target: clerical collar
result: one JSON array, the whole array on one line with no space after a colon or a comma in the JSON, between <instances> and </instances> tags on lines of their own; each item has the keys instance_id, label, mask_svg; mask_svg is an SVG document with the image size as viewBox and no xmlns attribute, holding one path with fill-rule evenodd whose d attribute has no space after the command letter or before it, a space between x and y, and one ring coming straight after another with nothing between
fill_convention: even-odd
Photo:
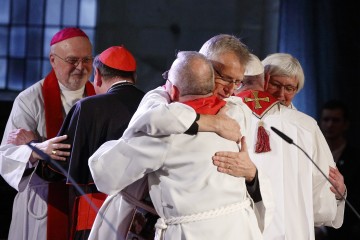
<instances>
[{"instance_id":1,"label":"clerical collar","mask_svg":"<svg viewBox=\"0 0 360 240\"><path fill-rule=\"evenodd\" d=\"M107 92L109 92L113 89L116 88L116 87L122 85L120 86L127 85L134 85L134 83L130 81L126 80L120 80L112 84L110 88L109 88Z\"/></svg>"},{"instance_id":2,"label":"clerical collar","mask_svg":"<svg viewBox=\"0 0 360 240\"><path fill-rule=\"evenodd\" d=\"M61 98L62 104L64 108L65 114L67 114L69 112L71 108L76 102L84 97L84 94L85 86L84 86L77 90L71 90L66 87L59 82L59 85L61 93Z\"/></svg>"}]
</instances>

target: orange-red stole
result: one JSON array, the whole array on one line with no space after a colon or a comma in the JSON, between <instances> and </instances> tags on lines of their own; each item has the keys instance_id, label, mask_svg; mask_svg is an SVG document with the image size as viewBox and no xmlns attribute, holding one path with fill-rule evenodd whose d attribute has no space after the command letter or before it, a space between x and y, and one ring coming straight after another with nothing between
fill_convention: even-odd
<instances>
[{"instance_id":1,"label":"orange-red stole","mask_svg":"<svg viewBox=\"0 0 360 240\"><path fill-rule=\"evenodd\" d=\"M60 89L58 81L55 74L53 69L46 77L43 84L42 91L44 102L45 117L47 138L48 139L55 137L60 129L64 119L62 110L63 108L61 100ZM95 95L95 91L93 85L88 81L85 86L85 92L86 96L90 96Z\"/></svg>"},{"instance_id":2,"label":"orange-red stole","mask_svg":"<svg viewBox=\"0 0 360 240\"><path fill-rule=\"evenodd\" d=\"M255 152L259 153L271 151L270 143L268 134L263 126L262 118L274 105L278 103L278 100L276 99L270 94L266 92L260 91L246 90L248 91L241 92L235 95L242 98L244 103L249 107L254 115L260 120L258 124L257 137L257 141L255 147Z\"/></svg>"},{"instance_id":3,"label":"orange-red stole","mask_svg":"<svg viewBox=\"0 0 360 240\"><path fill-rule=\"evenodd\" d=\"M69 220L68 215L69 211L68 188L64 182L57 182L49 184L48 201L48 206L47 239L55 240L58 239L60 240L69 238ZM43 84L42 91L44 101L44 105L46 129L47 138L49 139L55 137L60 129L64 119L63 116L63 108L61 100L60 87L54 71L53 69L46 77ZM85 86L85 92L86 96L95 95L94 86L88 81Z\"/></svg>"},{"instance_id":4,"label":"orange-red stole","mask_svg":"<svg viewBox=\"0 0 360 240\"><path fill-rule=\"evenodd\" d=\"M209 97L201 98L184 102L183 103L191 107L199 114L207 114L214 115L218 113L218 112L226 103L225 101L220 99L215 96L211 96Z\"/></svg>"}]
</instances>

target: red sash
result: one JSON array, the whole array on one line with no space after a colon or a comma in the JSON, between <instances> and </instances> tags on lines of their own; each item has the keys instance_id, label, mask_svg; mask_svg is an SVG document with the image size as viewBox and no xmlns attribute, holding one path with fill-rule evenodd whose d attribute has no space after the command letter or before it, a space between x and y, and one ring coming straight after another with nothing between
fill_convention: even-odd
<instances>
[{"instance_id":1,"label":"red sash","mask_svg":"<svg viewBox=\"0 0 360 240\"><path fill-rule=\"evenodd\" d=\"M213 95L213 96L203 98L199 98L194 100L191 100L183 103L191 107L199 114L207 114L214 115L218 113L218 112L226 103L225 101L220 99Z\"/></svg>"},{"instance_id":2,"label":"red sash","mask_svg":"<svg viewBox=\"0 0 360 240\"><path fill-rule=\"evenodd\" d=\"M49 183L48 202L47 239L53 240L60 239L58 240L68 239L69 233L69 220L68 216L69 210L68 200L69 198L68 187L63 182ZM63 121L62 105L59 84L54 71L52 70L45 79L43 84L42 91L44 102L44 106L47 138L49 139L55 137L60 129ZM85 90L86 96L96 95L92 84L88 81L85 86Z\"/></svg>"},{"instance_id":3,"label":"red sash","mask_svg":"<svg viewBox=\"0 0 360 240\"><path fill-rule=\"evenodd\" d=\"M86 198L84 194L81 196L77 197L74 203L73 211L73 215L76 215L76 220L73 216L73 219L75 219L74 227L72 227L71 235L70 239L73 239L75 235L75 231L87 230L91 229L97 214L97 211L95 211ZM88 193L90 194L86 194L86 195L91 201L97 209L100 209L107 196L106 194L102 193Z\"/></svg>"}]
</instances>

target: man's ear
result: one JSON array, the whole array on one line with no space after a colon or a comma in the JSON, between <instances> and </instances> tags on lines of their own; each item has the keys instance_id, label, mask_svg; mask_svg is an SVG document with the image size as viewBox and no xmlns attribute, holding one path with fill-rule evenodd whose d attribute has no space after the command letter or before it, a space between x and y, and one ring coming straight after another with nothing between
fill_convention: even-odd
<instances>
[{"instance_id":1,"label":"man's ear","mask_svg":"<svg viewBox=\"0 0 360 240\"><path fill-rule=\"evenodd\" d=\"M264 81L265 79L264 84L264 90L266 91L267 90L270 78L270 74L268 73L266 73L264 77Z\"/></svg>"},{"instance_id":2,"label":"man's ear","mask_svg":"<svg viewBox=\"0 0 360 240\"><path fill-rule=\"evenodd\" d=\"M178 101L180 96L180 93L178 89L175 85L171 85L170 97L172 101Z\"/></svg>"},{"instance_id":3,"label":"man's ear","mask_svg":"<svg viewBox=\"0 0 360 240\"><path fill-rule=\"evenodd\" d=\"M50 54L49 57L51 66L52 66L53 69L55 65L55 64L54 60L55 62L55 58L53 54Z\"/></svg>"},{"instance_id":4,"label":"man's ear","mask_svg":"<svg viewBox=\"0 0 360 240\"><path fill-rule=\"evenodd\" d=\"M102 76L99 70L97 69L99 68L95 68L94 83L96 86L101 87L102 85Z\"/></svg>"}]
</instances>

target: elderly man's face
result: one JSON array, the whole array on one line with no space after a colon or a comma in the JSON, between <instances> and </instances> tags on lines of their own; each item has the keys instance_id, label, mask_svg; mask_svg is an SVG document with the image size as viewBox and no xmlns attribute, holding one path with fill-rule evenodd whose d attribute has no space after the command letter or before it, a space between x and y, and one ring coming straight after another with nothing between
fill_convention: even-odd
<instances>
[{"instance_id":1,"label":"elderly man's face","mask_svg":"<svg viewBox=\"0 0 360 240\"><path fill-rule=\"evenodd\" d=\"M92 46L90 42L87 38L83 37L74 37L60 42L55 44L51 47L50 62L55 72L57 79L67 88L71 90L77 90L84 86L89 79L92 72Z\"/></svg>"},{"instance_id":2,"label":"elderly man's face","mask_svg":"<svg viewBox=\"0 0 360 240\"><path fill-rule=\"evenodd\" d=\"M298 85L298 80L293 77L281 76L270 76L266 75L265 80L265 91L266 91L271 94L283 104L286 106L288 106L291 104L292 100L296 94L297 89Z\"/></svg>"},{"instance_id":3,"label":"elderly man's face","mask_svg":"<svg viewBox=\"0 0 360 240\"><path fill-rule=\"evenodd\" d=\"M244 73L245 69L239 61L236 55L232 52L228 52L219 55L211 59L214 67L215 73L215 84L214 95L222 99L233 95L234 91L238 86L236 84L241 82L244 77Z\"/></svg>"}]
</instances>

